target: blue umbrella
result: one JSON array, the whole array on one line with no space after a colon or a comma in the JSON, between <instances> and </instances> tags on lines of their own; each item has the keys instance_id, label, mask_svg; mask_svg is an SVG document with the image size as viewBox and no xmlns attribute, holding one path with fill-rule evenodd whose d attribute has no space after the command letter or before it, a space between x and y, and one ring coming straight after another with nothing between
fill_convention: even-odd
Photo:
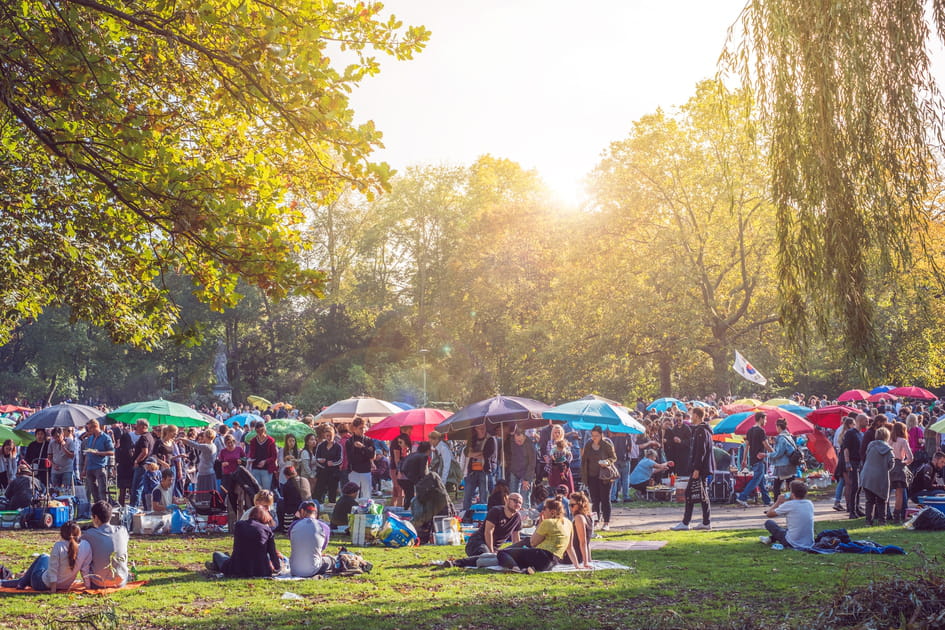
<instances>
[{"instance_id":1,"label":"blue umbrella","mask_svg":"<svg viewBox=\"0 0 945 630\"><path fill-rule=\"evenodd\" d=\"M624 407L616 406L600 400L591 400L584 399L563 404L542 412L542 417L546 419L568 422L573 429L580 430L589 430L598 425L605 429L616 432L641 434L645 432L645 428L638 421L631 417Z\"/></svg>"},{"instance_id":2,"label":"blue umbrella","mask_svg":"<svg viewBox=\"0 0 945 630\"><path fill-rule=\"evenodd\" d=\"M734 432L738 425L742 423L745 419L754 415L755 411L753 410L730 415L726 417L713 428L713 434L730 434Z\"/></svg>"},{"instance_id":3,"label":"blue umbrella","mask_svg":"<svg viewBox=\"0 0 945 630\"><path fill-rule=\"evenodd\" d=\"M713 406L709 404L702 401L696 400L692 401L691 400L688 404L693 407L697 407L708 408Z\"/></svg>"},{"instance_id":4,"label":"blue umbrella","mask_svg":"<svg viewBox=\"0 0 945 630\"><path fill-rule=\"evenodd\" d=\"M674 404L682 410L687 412L688 408L687 405L678 399L672 398L661 398L654 401L646 407L647 410L652 411L657 411L662 412L667 410L670 406Z\"/></svg>"},{"instance_id":5,"label":"blue umbrella","mask_svg":"<svg viewBox=\"0 0 945 630\"><path fill-rule=\"evenodd\" d=\"M896 388L896 386L886 385L881 385L874 388L870 390L869 394L886 393Z\"/></svg>"},{"instance_id":6,"label":"blue umbrella","mask_svg":"<svg viewBox=\"0 0 945 630\"><path fill-rule=\"evenodd\" d=\"M780 408L795 414L803 418L806 418L808 414L812 412L814 409L804 406L789 404L779 405Z\"/></svg>"},{"instance_id":7,"label":"blue umbrella","mask_svg":"<svg viewBox=\"0 0 945 630\"><path fill-rule=\"evenodd\" d=\"M230 417L224 421L225 425L232 427L236 425L247 426L255 422L260 422L265 420L262 417L254 413L242 413Z\"/></svg>"},{"instance_id":8,"label":"blue umbrella","mask_svg":"<svg viewBox=\"0 0 945 630\"><path fill-rule=\"evenodd\" d=\"M394 401L390 403L400 408L405 411L415 409L415 406L405 402Z\"/></svg>"}]
</instances>

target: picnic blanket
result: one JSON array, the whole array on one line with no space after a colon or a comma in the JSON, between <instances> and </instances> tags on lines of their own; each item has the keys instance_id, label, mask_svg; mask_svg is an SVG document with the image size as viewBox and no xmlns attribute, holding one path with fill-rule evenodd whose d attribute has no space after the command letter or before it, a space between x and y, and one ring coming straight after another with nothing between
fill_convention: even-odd
<instances>
[{"instance_id":1,"label":"picnic blanket","mask_svg":"<svg viewBox=\"0 0 945 630\"><path fill-rule=\"evenodd\" d=\"M104 595L116 592L122 590L136 589L146 584L147 580L128 582L125 586L119 587L112 587L96 589L86 589L83 584L77 583L67 591L57 591L57 594L61 593L80 594L84 593ZM0 587L0 593L19 594L39 594L50 595L50 591L36 591L31 588L27 588L22 590L10 587Z\"/></svg>"},{"instance_id":2,"label":"picnic blanket","mask_svg":"<svg viewBox=\"0 0 945 630\"><path fill-rule=\"evenodd\" d=\"M632 540L592 540L589 544L591 550L642 551L658 550L666 545L668 541Z\"/></svg>"},{"instance_id":3,"label":"picnic blanket","mask_svg":"<svg viewBox=\"0 0 945 630\"><path fill-rule=\"evenodd\" d=\"M575 572L584 571L607 570L629 570L628 566L612 561L592 560L591 565L591 569L578 568L570 564L557 564L550 572ZM484 567L493 570L501 571L506 570L500 566Z\"/></svg>"}]
</instances>

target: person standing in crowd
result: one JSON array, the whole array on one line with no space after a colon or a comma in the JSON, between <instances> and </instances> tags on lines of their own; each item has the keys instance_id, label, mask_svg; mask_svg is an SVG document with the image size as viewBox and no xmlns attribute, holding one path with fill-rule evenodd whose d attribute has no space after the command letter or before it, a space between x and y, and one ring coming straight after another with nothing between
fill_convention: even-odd
<instances>
[{"instance_id":1,"label":"person standing in crowd","mask_svg":"<svg viewBox=\"0 0 945 630\"><path fill-rule=\"evenodd\" d=\"M91 548L91 556L89 580L91 589L118 587L125 586L129 578L128 563L128 531L121 525L116 526L111 524L112 508L106 501L96 501L91 507L92 527L85 531L84 538Z\"/></svg>"},{"instance_id":2,"label":"person standing in crowd","mask_svg":"<svg viewBox=\"0 0 945 630\"><path fill-rule=\"evenodd\" d=\"M414 497L416 484L429 473L429 468L430 454L432 447L429 441L422 441L417 444L417 448L416 452L410 454L402 461L401 470L403 477L401 480L401 484L404 491L404 507L411 510L411 505Z\"/></svg>"},{"instance_id":3,"label":"person standing in crowd","mask_svg":"<svg viewBox=\"0 0 945 630\"><path fill-rule=\"evenodd\" d=\"M198 434L196 441L184 440L197 451L197 466L196 491L201 492L215 491L217 487L217 481L214 466L217 454L217 448L215 443L216 433L211 429L206 429Z\"/></svg>"},{"instance_id":4,"label":"person standing in crowd","mask_svg":"<svg viewBox=\"0 0 945 630\"><path fill-rule=\"evenodd\" d=\"M893 520L899 522L905 521L908 498L906 494L912 476L910 466L913 460L913 453L908 443L906 423L896 421L892 426L892 430L889 441L894 457L894 466L890 474L890 484L895 496L893 516Z\"/></svg>"},{"instance_id":5,"label":"person standing in crowd","mask_svg":"<svg viewBox=\"0 0 945 630\"><path fill-rule=\"evenodd\" d=\"M317 487L316 478L317 470L315 453L319 440L318 436L314 433L308 433L303 440L303 449L300 451L298 473L309 481L310 486L313 490L313 497Z\"/></svg>"},{"instance_id":6,"label":"person standing in crowd","mask_svg":"<svg viewBox=\"0 0 945 630\"><path fill-rule=\"evenodd\" d=\"M149 428L149 422L145 419L137 419L134 431L137 437L134 448L134 456L133 460L134 468L131 497L131 505L135 507L142 505L146 471L144 462L152 455L154 446L154 437Z\"/></svg>"},{"instance_id":7,"label":"person standing in crowd","mask_svg":"<svg viewBox=\"0 0 945 630\"><path fill-rule=\"evenodd\" d=\"M616 458L613 445L608 441L603 439L603 429L599 426L594 426L591 431L591 440L585 445L581 455L581 478L589 490L593 509L601 523L601 531L609 531L611 514L610 487L613 479L601 479L601 462L614 462Z\"/></svg>"},{"instance_id":8,"label":"person standing in crowd","mask_svg":"<svg viewBox=\"0 0 945 630\"><path fill-rule=\"evenodd\" d=\"M372 481L371 475L374 465L375 446L373 440L364 435L365 427L365 420L360 417L355 417L351 424L352 435L346 443L346 449L347 457L350 468L349 479L359 485L359 498L370 498Z\"/></svg>"},{"instance_id":9,"label":"person standing in crowd","mask_svg":"<svg viewBox=\"0 0 945 630\"><path fill-rule=\"evenodd\" d=\"M448 480L453 460L453 456L448 444L442 437L442 434L436 431L431 431L428 437L433 449L431 456L431 471L437 473L444 483Z\"/></svg>"},{"instance_id":10,"label":"person standing in crowd","mask_svg":"<svg viewBox=\"0 0 945 630\"><path fill-rule=\"evenodd\" d=\"M473 432L465 447L466 463L463 509L468 510L473 503L473 497L478 493L480 503L485 503L489 495L488 476L495 469L496 451L495 439L487 434L486 425L478 425L472 429Z\"/></svg>"},{"instance_id":11,"label":"person standing in crowd","mask_svg":"<svg viewBox=\"0 0 945 630\"><path fill-rule=\"evenodd\" d=\"M711 530L710 511L710 506L707 477L714 473L714 462L711 430L704 422L704 409L697 407L692 411L692 448L689 460L691 464L691 471L685 493L685 508L683 520L671 528L674 531L689 530L695 501L699 501L702 508L702 523L696 525L691 529L704 530Z\"/></svg>"},{"instance_id":12,"label":"person standing in crowd","mask_svg":"<svg viewBox=\"0 0 945 630\"><path fill-rule=\"evenodd\" d=\"M848 518L852 520L864 515L859 506L860 487L859 482L862 463L860 456L860 448L863 437L863 431L866 427L869 418L864 414L859 414L856 418L856 425L844 433L842 449L844 464L845 488L847 504Z\"/></svg>"},{"instance_id":13,"label":"person standing in crowd","mask_svg":"<svg viewBox=\"0 0 945 630\"><path fill-rule=\"evenodd\" d=\"M529 499L532 486L535 480L535 474L537 455L535 447L522 430L517 428L512 437L505 444L505 458L511 492L518 493L525 497L525 508L531 507Z\"/></svg>"},{"instance_id":14,"label":"person standing in crowd","mask_svg":"<svg viewBox=\"0 0 945 630\"><path fill-rule=\"evenodd\" d=\"M682 413L678 411L674 414L668 440L670 448L667 453L667 459L675 461L676 473L681 476L685 476L689 474L690 468L690 454L692 450L693 429L683 421Z\"/></svg>"},{"instance_id":15,"label":"person standing in crowd","mask_svg":"<svg viewBox=\"0 0 945 630\"><path fill-rule=\"evenodd\" d=\"M744 507L748 507L747 499L751 496L755 488L759 489L764 506L769 506L771 502L766 486L765 477L767 470L767 453L772 450L768 443L764 428L767 415L763 412L756 412L754 417L755 425L750 428L746 435L747 448L743 448L743 457L741 465L742 469L750 469L753 477L736 497L736 503Z\"/></svg>"},{"instance_id":16,"label":"person standing in crowd","mask_svg":"<svg viewBox=\"0 0 945 630\"><path fill-rule=\"evenodd\" d=\"M610 498L612 503L619 499L623 502L629 501L629 491L630 455L633 444L633 440L630 435L622 433L613 433L608 430L607 436L613 445L616 456L616 460L615 464L620 476L611 483L611 494Z\"/></svg>"},{"instance_id":17,"label":"person standing in crowd","mask_svg":"<svg viewBox=\"0 0 945 630\"><path fill-rule=\"evenodd\" d=\"M391 506L404 506L405 502L408 508L410 503L406 503L404 498L405 494L402 484L404 477L402 470L402 462L411 453L410 426L402 426L399 434L391 440L389 445L392 487Z\"/></svg>"},{"instance_id":18,"label":"person standing in crowd","mask_svg":"<svg viewBox=\"0 0 945 630\"><path fill-rule=\"evenodd\" d=\"M54 427L51 432L50 456L52 464L51 475L51 487L59 489L71 495L74 485L74 468L78 449L72 436L73 427Z\"/></svg>"},{"instance_id":19,"label":"person standing in crowd","mask_svg":"<svg viewBox=\"0 0 945 630\"><path fill-rule=\"evenodd\" d=\"M5 489L17 474L17 449L12 439L8 439L3 442L2 448L0 448L0 488Z\"/></svg>"},{"instance_id":20,"label":"person standing in crowd","mask_svg":"<svg viewBox=\"0 0 945 630\"><path fill-rule=\"evenodd\" d=\"M125 506L131 499L131 493L133 486L135 468L134 463L134 443L135 437L127 428L122 431L115 446L116 483L119 492L118 501L121 506Z\"/></svg>"},{"instance_id":21,"label":"person standing in crowd","mask_svg":"<svg viewBox=\"0 0 945 630\"><path fill-rule=\"evenodd\" d=\"M774 497L775 501L781 493L783 483L785 492L796 474L796 466L791 464L790 456L798 448L791 435L787 430L787 421L782 418L777 418L776 423L779 432L775 439L775 446L769 457L775 473L774 488Z\"/></svg>"},{"instance_id":22,"label":"person standing in crowd","mask_svg":"<svg viewBox=\"0 0 945 630\"><path fill-rule=\"evenodd\" d=\"M114 444L111 436L103 432L97 420L90 420L86 426L87 432L87 437L85 441L85 458L83 475L89 492L91 502L106 501L108 497L107 490L107 476L106 471L114 452Z\"/></svg>"},{"instance_id":23,"label":"person standing in crowd","mask_svg":"<svg viewBox=\"0 0 945 630\"><path fill-rule=\"evenodd\" d=\"M892 448L888 443L889 437L889 430L884 426L879 426L875 431L875 439L871 441L867 448L860 476L860 484L866 494L866 525L871 526L875 522L881 525L886 525L886 508L890 487L890 472L895 464Z\"/></svg>"},{"instance_id":24,"label":"person standing in crowd","mask_svg":"<svg viewBox=\"0 0 945 630\"><path fill-rule=\"evenodd\" d=\"M299 470L299 462L301 451L298 446L296 435L289 434L284 437L283 447L278 449L278 460L279 482L280 487L285 483L286 479L284 475L284 471L286 467L291 466L297 471Z\"/></svg>"},{"instance_id":25,"label":"person standing in crowd","mask_svg":"<svg viewBox=\"0 0 945 630\"><path fill-rule=\"evenodd\" d=\"M278 450L274 438L268 435L265 424L260 422L255 426L255 435L248 441L248 456L250 471L263 490L271 490L278 459Z\"/></svg>"},{"instance_id":26,"label":"person standing in crowd","mask_svg":"<svg viewBox=\"0 0 945 630\"><path fill-rule=\"evenodd\" d=\"M35 440L27 446L24 458L31 467L34 473L34 477L45 487L49 486L52 463L50 457L50 449L51 443L47 438L47 433L45 429L39 428L34 432Z\"/></svg>"}]
</instances>

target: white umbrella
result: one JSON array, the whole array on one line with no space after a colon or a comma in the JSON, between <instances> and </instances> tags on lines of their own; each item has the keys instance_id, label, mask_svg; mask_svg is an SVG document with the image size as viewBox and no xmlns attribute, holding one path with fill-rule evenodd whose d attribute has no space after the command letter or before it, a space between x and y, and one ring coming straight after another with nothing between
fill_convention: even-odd
<instances>
[{"instance_id":1,"label":"white umbrella","mask_svg":"<svg viewBox=\"0 0 945 630\"><path fill-rule=\"evenodd\" d=\"M348 419L358 416L366 418L385 418L403 410L387 401L369 397L354 397L334 403L322 411L317 417L321 419Z\"/></svg>"}]
</instances>

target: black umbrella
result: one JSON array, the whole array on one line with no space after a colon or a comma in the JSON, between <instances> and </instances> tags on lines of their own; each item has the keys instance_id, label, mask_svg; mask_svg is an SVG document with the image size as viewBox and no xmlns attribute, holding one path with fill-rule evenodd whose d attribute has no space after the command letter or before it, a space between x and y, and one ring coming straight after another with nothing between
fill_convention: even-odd
<instances>
[{"instance_id":1,"label":"black umbrella","mask_svg":"<svg viewBox=\"0 0 945 630\"><path fill-rule=\"evenodd\" d=\"M54 427L81 427L86 425L90 420L103 418L105 414L96 408L78 404L65 403L45 408L32 414L18 425L16 426L16 430L27 430L46 429Z\"/></svg>"},{"instance_id":2,"label":"black umbrella","mask_svg":"<svg viewBox=\"0 0 945 630\"><path fill-rule=\"evenodd\" d=\"M514 423L523 428L533 428L547 425L548 421L542 418L541 413L552 408L548 405L531 399L507 396L499 396L469 404L436 426L436 430L441 433L449 433L450 439L466 439L474 426L485 425L489 428L506 423Z\"/></svg>"}]
</instances>

